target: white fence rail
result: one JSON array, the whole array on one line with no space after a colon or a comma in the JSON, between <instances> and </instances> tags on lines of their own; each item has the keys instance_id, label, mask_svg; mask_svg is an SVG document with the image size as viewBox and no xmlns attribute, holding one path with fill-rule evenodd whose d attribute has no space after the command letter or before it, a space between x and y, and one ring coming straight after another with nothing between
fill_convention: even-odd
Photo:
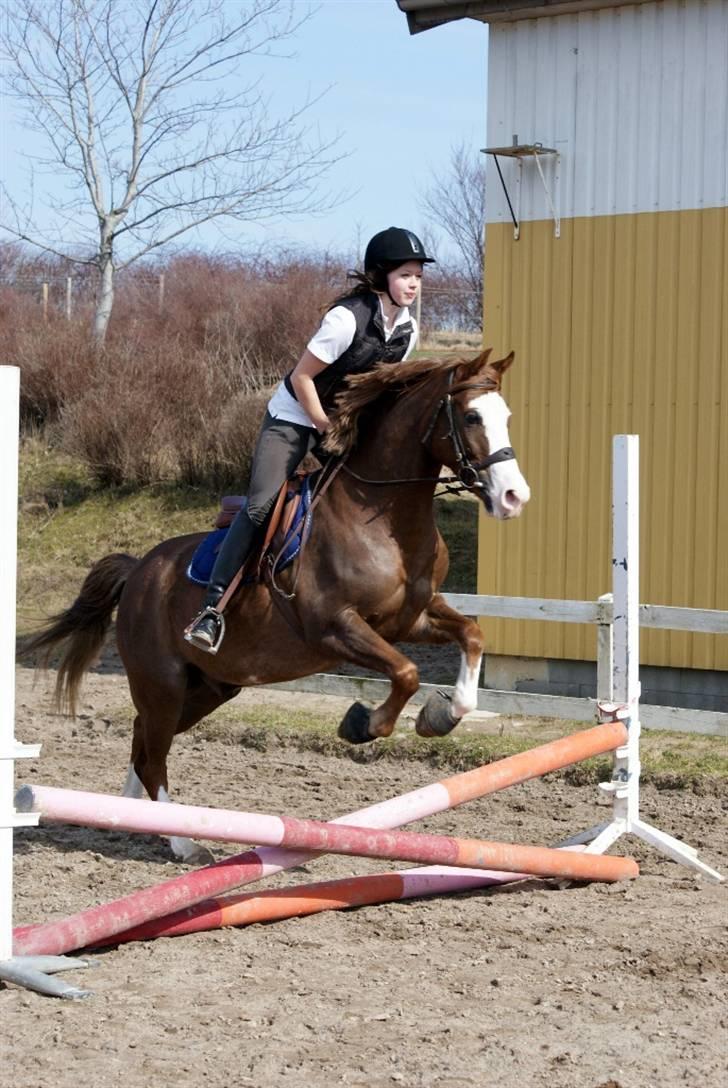
<instances>
[{"instance_id":1,"label":"white fence rail","mask_svg":"<svg viewBox=\"0 0 728 1088\"><path fill-rule=\"evenodd\" d=\"M446 602L468 616L593 624L597 626L597 688L594 699L480 688L478 694L478 709L507 715L540 716L582 722L595 720L597 701L609 701L612 697L612 659L613 607L610 593L595 601L564 600L463 594L444 594ZM640 703L640 719L643 727L728 737L728 712L697 710ZM728 612L724 611L643 604L639 606L639 626L655 628L728 635ZM390 684L386 680L344 675L316 674L307 678L272 686L279 689L341 696L377 702L384 698ZM424 702L433 689L452 691L447 686L423 684L411 702L418 704Z\"/></svg>"}]
</instances>

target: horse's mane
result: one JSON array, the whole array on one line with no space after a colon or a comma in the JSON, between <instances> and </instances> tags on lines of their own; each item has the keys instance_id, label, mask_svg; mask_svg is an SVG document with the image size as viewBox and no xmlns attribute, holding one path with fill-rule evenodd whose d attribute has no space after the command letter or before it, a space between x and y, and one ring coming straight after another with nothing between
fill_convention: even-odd
<instances>
[{"instance_id":1,"label":"horse's mane","mask_svg":"<svg viewBox=\"0 0 728 1088\"><path fill-rule=\"evenodd\" d=\"M460 357L447 359L437 358L423 358L395 364L379 362L372 370L359 374L350 375L347 379L345 388L337 395L330 425L326 432L324 447L329 453L340 456L349 453L356 443L358 422L361 411L387 391L404 392L418 386L431 377L444 375L458 367L464 367L463 378L483 368L489 351L473 359L464 360Z\"/></svg>"}]
</instances>

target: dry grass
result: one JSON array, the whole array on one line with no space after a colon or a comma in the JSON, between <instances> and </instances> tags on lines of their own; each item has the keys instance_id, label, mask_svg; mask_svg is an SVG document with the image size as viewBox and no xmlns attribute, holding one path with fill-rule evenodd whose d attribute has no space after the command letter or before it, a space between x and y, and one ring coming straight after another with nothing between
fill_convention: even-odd
<instances>
[{"instance_id":1,"label":"dry grass","mask_svg":"<svg viewBox=\"0 0 728 1088\"><path fill-rule=\"evenodd\" d=\"M481 332L462 332L425 330L419 346L419 351L423 353L430 352L460 352L477 354L483 349L483 337Z\"/></svg>"}]
</instances>

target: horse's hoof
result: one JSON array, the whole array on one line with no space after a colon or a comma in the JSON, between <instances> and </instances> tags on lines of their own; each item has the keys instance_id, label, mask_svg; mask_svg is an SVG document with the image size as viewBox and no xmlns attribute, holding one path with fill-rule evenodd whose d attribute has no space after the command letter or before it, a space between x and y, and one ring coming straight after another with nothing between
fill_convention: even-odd
<instances>
[{"instance_id":1,"label":"horse's hoof","mask_svg":"<svg viewBox=\"0 0 728 1088\"><path fill-rule=\"evenodd\" d=\"M338 728L338 737L352 744L360 744L370 742L375 739L369 732L369 725L371 714L371 710L359 702L355 702L347 711Z\"/></svg>"},{"instance_id":2,"label":"horse's hoof","mask_svg":"<svg viewBox=\"0 0 728 1088\"><path fill-rule=\"evenodd\" d=\"M428 738L445 736L454 729L461 719L453 715L452 708L452 699L450 695L438 690L430 695L419 713L415 727L418 735Z\"/></svg>"},{"instance_id":3,"label":"horse's hoof","mask_svg":"<svg viewBox=\"0 0 728 1088\"><path fill-rule=\"evenodd\" d=\"M215 856L208 848L192 842L189 840L180 840L174 841L170 840L171 846L176 859L183 863L203 867L213 864L216 860Z\"/></svg>"}]
</instances>

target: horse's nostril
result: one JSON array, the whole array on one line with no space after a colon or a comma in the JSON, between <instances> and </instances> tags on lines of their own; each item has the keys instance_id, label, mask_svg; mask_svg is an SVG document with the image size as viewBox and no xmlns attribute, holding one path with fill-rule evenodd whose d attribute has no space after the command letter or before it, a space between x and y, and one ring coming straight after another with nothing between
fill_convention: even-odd
<instances>
[{"instance_id":1,"label":"horse's nostril","mask_svg":"<svg viewBox=\"0 0 728 1088\"><path fill-rule=\"evenodd\" d=\"M512 489L505 492L503 501L506 506L510 508L516 507L521 503L515 490Z\"/></svg>"}]
</instances>

